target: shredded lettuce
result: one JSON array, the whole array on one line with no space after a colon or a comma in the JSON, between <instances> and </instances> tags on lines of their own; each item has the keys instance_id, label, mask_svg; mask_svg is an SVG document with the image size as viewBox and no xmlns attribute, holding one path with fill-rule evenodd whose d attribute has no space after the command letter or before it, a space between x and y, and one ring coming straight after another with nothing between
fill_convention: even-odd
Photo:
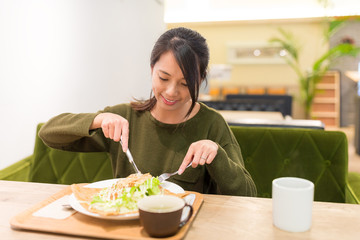
<instances>
[{"instance_id":1,"label":"shredded lettuce","mask_svg":"<svg viewBox=\"0 0 360 240\"><path fill-rule=\"evenodd\" d=\"M117 189L115 184L109 188L105 188L98 194L94 196L90 204L90 208L94 208L105 211L111 212L115 211L120 213L124 213L132 211L137 210L137 202L141 199L148 196L161 194L160 184L161 184L157 177L153 177L148 179L143 183L129 188Z\"/></svg>"}]
</instances>

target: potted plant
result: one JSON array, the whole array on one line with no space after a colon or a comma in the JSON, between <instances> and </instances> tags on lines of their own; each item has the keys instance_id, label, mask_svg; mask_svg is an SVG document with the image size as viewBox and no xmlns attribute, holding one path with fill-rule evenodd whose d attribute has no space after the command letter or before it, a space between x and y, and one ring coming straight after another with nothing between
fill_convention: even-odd
<instances>
[{"instance_id":1,"label":"potted plant","mask_svg":"<svg viewBox=\"0 0 360 240\"><path fill-rule=\"evenodd\" d=\"M303 70L299 62L300 46L296 39L292 33L283 29L279 29L280 37L276 37L269 40L272 43L280 45L287 53L284 57L287 63L296 73L299 81L300 93L300 99L303 105L305 113L305 117L309 119L314 98L317 92L316 90L316 86L337 59L343 56L352 56L356 57L360 52L360 48L353 45L353 43L349 41L344 41L337 45L329 49L324 53L312 64L312 68L309 70ZM331 20L326 24L325 41L328 42L331 35L345 24L346 24L347 20Z\"/></svg>"}]
</instances>

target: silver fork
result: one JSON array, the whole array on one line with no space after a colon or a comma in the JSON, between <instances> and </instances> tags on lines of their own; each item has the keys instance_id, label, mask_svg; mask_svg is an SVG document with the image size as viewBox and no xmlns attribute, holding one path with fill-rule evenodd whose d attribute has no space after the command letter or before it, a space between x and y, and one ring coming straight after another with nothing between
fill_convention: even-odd
<instances>
[{"instance_id":1,"label":"silver fork","mask_svg":"<svg viewBox=\"0 0 360 240\"><path fill-rule=\"evenodd\" d=\"M178 174L178 171L171 173L164 173L159 176L158 175L158 179L161 183L162 182L166 180L172 176ZM185 169L191 166L192 162L188 164Z\"/></svg>"}]
</instances>

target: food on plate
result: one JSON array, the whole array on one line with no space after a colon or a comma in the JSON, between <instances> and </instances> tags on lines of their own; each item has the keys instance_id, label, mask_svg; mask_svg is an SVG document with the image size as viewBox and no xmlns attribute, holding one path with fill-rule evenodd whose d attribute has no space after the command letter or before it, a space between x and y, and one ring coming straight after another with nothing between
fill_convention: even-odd
<instances>
[{"instance_id":1,"label":"food on plate","mask_svg":"<svg viewBox=\"0 0 360 240\"><path fill-rule=\"evenodd\" d=\"M138 212L137 203L142 198L152 195L167 194L172 194L160 186L160 182L157 177L153 177L148 173L146 174L133 174L124 179L120 179L109 187L103 188L88 188L83 185L85 184L73 184L71 187L76 198L79 202L87 211L107 216L112 215L120 215Z\"/></svg>"}]
</instances>

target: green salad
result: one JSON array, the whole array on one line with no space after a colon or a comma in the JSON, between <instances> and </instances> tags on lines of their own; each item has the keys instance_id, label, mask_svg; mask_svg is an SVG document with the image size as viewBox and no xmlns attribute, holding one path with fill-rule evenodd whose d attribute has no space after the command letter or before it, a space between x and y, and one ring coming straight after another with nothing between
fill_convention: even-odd
<instances>
[{"instance_id":1,"label":"green salad","mask_svg":"<svg viewBox=\"0 0 360 240\"><path fill-rule=\"evenodd\" d=\"M139 181L142 183L137 183L138 179L134 181L126 182L125 186L121 183L121 179L110 187L102 189L99 193L94 195L90 204L90 209L95 210L95 209L101 212L110 214L112 215L129 213L134 212L138 210L137 205L138 201L143 198L149 196L154 195L158 195L162 193L160 186L160 182L157 177L151 177L148 178L144 181Z\"/></svg>"}]
</instances>

